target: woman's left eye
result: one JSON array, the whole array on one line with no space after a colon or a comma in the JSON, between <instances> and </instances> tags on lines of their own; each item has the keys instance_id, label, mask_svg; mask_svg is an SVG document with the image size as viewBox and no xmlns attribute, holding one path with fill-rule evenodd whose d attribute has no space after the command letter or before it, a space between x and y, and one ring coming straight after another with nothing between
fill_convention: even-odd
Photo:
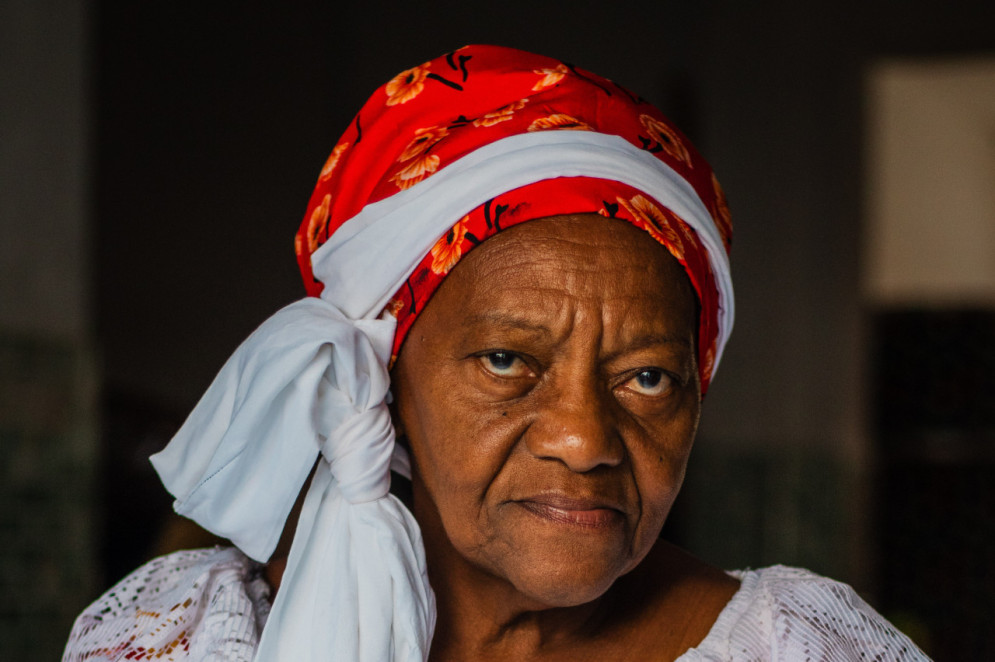
<instances>
[{"instance_id":1,"label":"woman's left eye","mask_svg":"<svg viewBox=\"0 0 995 662\"><path fill-rule=\"evenodd\" d=\"M641 371L629 380L625 384L629 389L646 396L657 396L662 395L668 391L672 385L672 379L664 371L657 369L646 369Z\"/></svg>"}]
</instances>

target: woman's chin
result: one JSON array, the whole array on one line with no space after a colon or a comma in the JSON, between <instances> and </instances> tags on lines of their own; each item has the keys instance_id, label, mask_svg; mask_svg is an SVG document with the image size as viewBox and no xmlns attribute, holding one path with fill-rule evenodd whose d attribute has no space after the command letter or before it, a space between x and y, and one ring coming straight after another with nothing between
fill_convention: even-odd
<instances>
[{"instance_id":1,"label":"woman's chin","mask_svg":"<svg viewBox=\"0 0 995 662\"><path fill-rule=\"evenodd\" d=\"M544 564L538 563L530 567L520 569L508 578L518 593L539 605L549 608L573 607L591 602L602 596L611 586L620 574L605 567L589 567L574 565L564 566L554 563Z\"/></svg>"},{"instance_id":2,"label":"woman's chin","mask_svg":"<svg viewBox=\"0 0 995 662\"><path fill-rule=\"evenodd\" d=\"M455 546L470 563L509 583L517 593L535 604L551 608L576 606L594 601L608 591L617 579L635 567L652 545L623 525L599 527L582 527L551 522L516 522L514 526L499 527L504 535L500 536L501 543L478 547L471 544Z\"/></svg>"}]
</instances>

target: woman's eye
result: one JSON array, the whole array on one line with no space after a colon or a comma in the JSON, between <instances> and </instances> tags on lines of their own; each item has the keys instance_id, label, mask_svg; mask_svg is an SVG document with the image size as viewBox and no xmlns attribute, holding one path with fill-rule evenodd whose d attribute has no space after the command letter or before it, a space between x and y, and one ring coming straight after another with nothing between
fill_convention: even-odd
<instances>
[{"instance_id":1,"label":"woman's eye","mask_svg":"<svg viewBox=\"0 0 995 662\"><path fill-rule=\"evenodd\" d=\"M672 384L672 380L667 374L660 370L656 369L647 369L641 371L627 382L626 385L629 389L646 396L657 396L662 395L668 391Z\"/></svg>"},{"instance_id":2,"label":"woman's eye","mask_svg":"<svg viewBox=\"0 0 995 662\"><path fill-rule=\"evenodd\" d=\"M495 351L482 356L481 359L486 369L490 372L501 377L520 377L527 376L530 372L529 368L521 358L511 352L501 351Z\"/></svg>"}]
</instances>

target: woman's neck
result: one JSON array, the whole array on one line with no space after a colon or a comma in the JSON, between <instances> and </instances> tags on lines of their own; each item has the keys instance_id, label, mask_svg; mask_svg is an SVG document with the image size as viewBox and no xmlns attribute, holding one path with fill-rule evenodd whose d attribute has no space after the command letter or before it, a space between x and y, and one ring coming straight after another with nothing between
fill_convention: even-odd
<instances>
[{"instance_id":1,"label":"woman's neck","mask_svg":"<svg viewBox=\"0 0 995 662\"><path fill-rule=\"evenodd\" d=\"M430 660L555 660L559 659L672 660L702 642L718 616L740 586L738 581L661 540L642 564L632 572L618 579L608 591L592 602L572 607L551 607L531 602L500 578L490 576L445 553L436 556L429 549L429 570L438 605L438 620Z\"/></svg>"},{"instance_id":2,"label":"woman's neck","mask_svg":"<svg viewBox=\"0 0 995 662\"><path fill-rule=\"evenodd\" d=\"M438 616L431 657L433 661L449 660L536 659L549 651L566 649L583 640L592 632L599 631L604 617L604 597L575 607L558 607L542 604L524 595L508 582L470 564L452 549L434 549L430 545L426 550L428 557L430 581L436 593Z\"/></svg>"}]
</instances>

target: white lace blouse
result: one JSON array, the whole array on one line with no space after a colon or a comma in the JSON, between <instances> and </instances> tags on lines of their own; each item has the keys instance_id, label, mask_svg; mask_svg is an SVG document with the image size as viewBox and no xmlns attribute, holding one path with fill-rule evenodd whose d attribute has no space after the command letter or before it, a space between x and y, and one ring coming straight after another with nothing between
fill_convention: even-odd
<instances>
[{"instance_id":1,"label":"white lace blouse","mask_svg":"<svg viewBox=\"0 0 995 662\"><path fill-rule=\"evenodd\" d=\"M82 613L74 624L62 662L127 660L251 662L270 608L268 587L262 577L260 566L235 548L217 548L177 552L149 562L115 585ZM817 660L821 662L878 660L899 661L929 660L923 652L875 611L848 586L801 569L775 566L766 569L731 572L742 584L701 643L678 658L678 662Z\"/></svg>"}]
</instances>

